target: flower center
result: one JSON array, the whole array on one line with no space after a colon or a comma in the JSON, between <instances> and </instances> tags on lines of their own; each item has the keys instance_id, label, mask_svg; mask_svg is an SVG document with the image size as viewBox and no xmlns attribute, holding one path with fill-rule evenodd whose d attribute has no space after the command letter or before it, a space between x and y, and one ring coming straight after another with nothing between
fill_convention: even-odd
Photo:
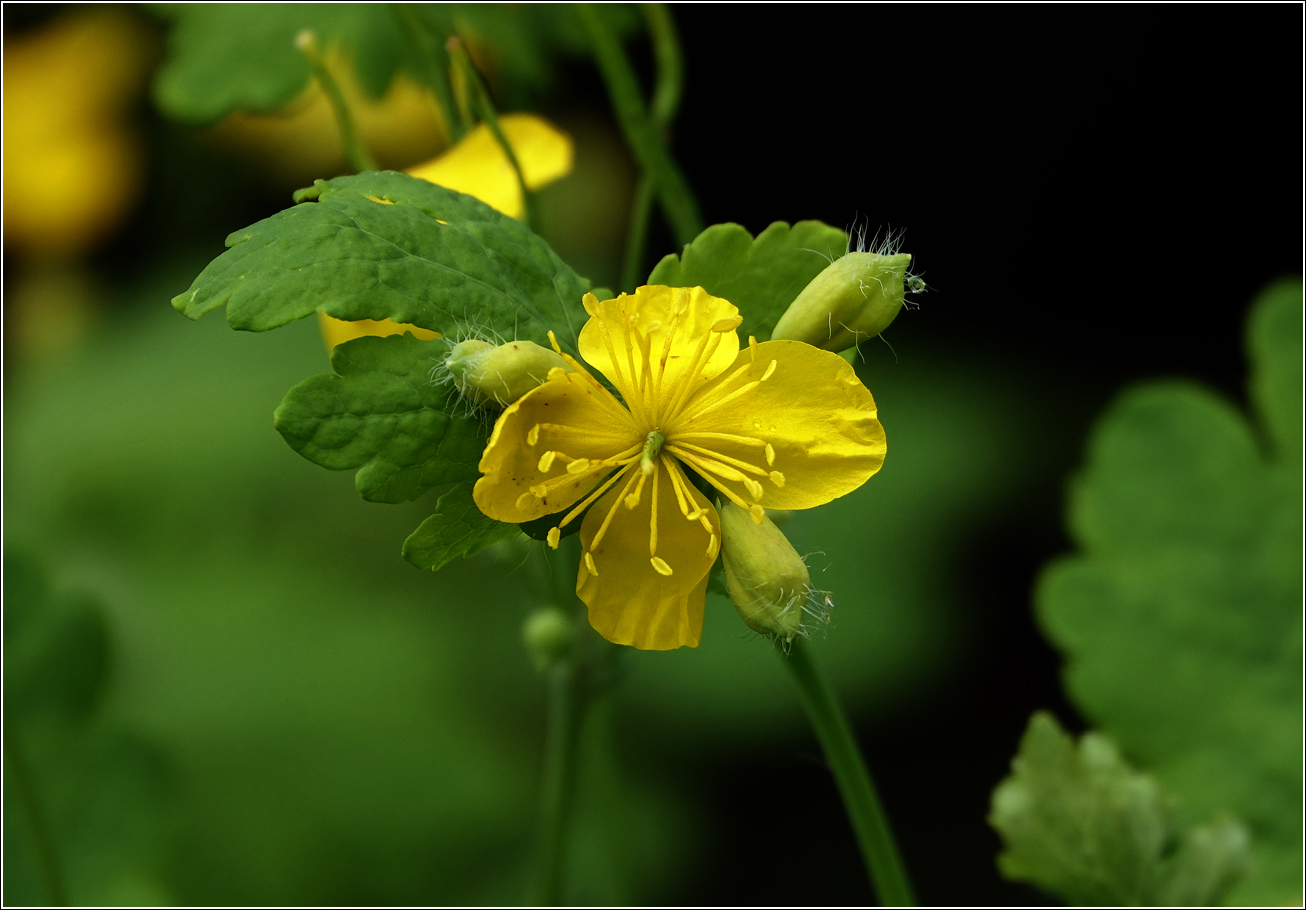
<instances>
[{"instance_id":1,"label":"flower center","mask_svg":"<svg viewBox=\"0 0 1306 910\"><path fill-rule=\"evenodd\" d=\"M655 430L648 433L640 461L641 471L645 476L651 474L655 468L655 462L666 440L664 435Z\"/></svg>"}]
</instances>

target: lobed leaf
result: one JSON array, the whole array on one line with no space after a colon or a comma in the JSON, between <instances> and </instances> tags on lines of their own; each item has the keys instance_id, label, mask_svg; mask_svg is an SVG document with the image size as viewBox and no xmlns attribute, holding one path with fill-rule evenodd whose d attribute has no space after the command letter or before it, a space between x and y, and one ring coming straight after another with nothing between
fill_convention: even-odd
<instances>
[{"instance_id":1,"label":"lobed leaf","mask_svg":"<svg viewBox=\"0 0 1306 910\"><path fill-rule=\"evenodd\" d=\"M727 299L739 309L743 321L738 330L742 338L752 335L760 341L768 340L777 321L803 288L846 249L848 239L846 233L817 221L801 221L791 227L786 222L774 222L755 238L739 224L728 223L710 226L685 248L679 257L672 253L661 259L650 275L647 283L678 287L700 286L713 295Z\"/></svg>"},{"instance_id":2,"label":"lobed leaf","mask_svg":"<svg viewBox=\"0 0 1306 910\"><path fill-rule=\"evenodd\" d=\"M1035 599L1043 628L1066 655L1065 684L1078 705L1178 797L1193 818L1229 811L1249 824L1256 867L1232 897L1236 901L1256 903L1296 902L1301 898L1302 703L1301 470L1302 297L1299 283L1277 287L1260 298L1251 316L1252 396L1266 445L1236 408L1203 388L1183 383L1152 384L1127 392L1107 411L1091 438L1087 467L1072 489L1069 523L1082 554L1052 563L1041 576Z\"/></svg>"},{"instance_id":3,"label":"lobed leaf","mask_svg":"<svg viewBox=\"0 0 1306 910\"><path fill-rule=\"evenodd\" d=\"M312 29L323 45L342 44L364 88L375 97L383 95L409 49L393 13L383 4L253 4L157 4L152 9L171 24L167 45L167 56L156 77L154 91L156 102L165 114L183 122L199 125L210 123L237 109L268 113L284 106L306 87L310 73L306 60L294 43L295 36L303 29Z\"/></svg>"},{"instance_id":4,"label":"lobed leaf","mask_svg":"<svg viewBox=\"0 0 1306 910\"><path fill-rule=\"evenodd\" d=\"M486 516L479 510L472 497L473 482L461 483L438 498L436 512L424 521L405 541L402 552L405 559L417 568L437 571L456 557L470 557L496 542L513 536L519 532L519 526L496 521Z\"/></svg>"},{"instance_id":5,"label":"lobed leaf","mask_svg":"<svg viewBox=\"0 0 1306 910\"><path fill-rule=\"evenodd\" d=\"M310 377L290 390L274 413L274 425L292 447L310 461L332 470L357 470L356 487L365 500L397 504L411 500L437 485L477 479L477 466L488 435L487 423L464 404L450 383L434 383L430 373L443 359L447 346L441 341L422 341L408 333L384 337L364 336L336 347L331 360L336 373Z\"/></svg>"},{"instance_id":6,"label":"lobed leaf","mask_svg":"<svg viewBox=\"0 0 1306 910\"><path fill-rule=\"evenodd\" d=\"M1247 866L1246 830L1233 821L1221 821L1190 831L1181 841L1177 838L1164 795L1153 780L1130 769L1110 741L1098 733L1087 733L1077 745L1049 713L1039 712L1032 717L1009 775L994 791L989 821L1002 835L1006 850L999 856L999 866L1006 877L1028 882L1079 906L1210 905L1219 900Z\"/></svg>"},{"instance_id":7,"label":"lobed leaf","mask_svg":"<svg viewBox=\"0 0 1306 910\"><path fill-rule=\"evenodd\" d=\"M297 205L227 237L228 250L208 265L187 291L172 300L174 307L192 320L225 305L230 326L249 331L268 331L319 311L343 320L390 319L447 334L494 334L506 339L526 338L548 346L547 332L553 329L562 347L574 352L578 332L587 317L580 302L590 283L576 274L530 229L469 196L396 172L372 172L320 182L296 194Z\"/></svg>"}]
</instances>

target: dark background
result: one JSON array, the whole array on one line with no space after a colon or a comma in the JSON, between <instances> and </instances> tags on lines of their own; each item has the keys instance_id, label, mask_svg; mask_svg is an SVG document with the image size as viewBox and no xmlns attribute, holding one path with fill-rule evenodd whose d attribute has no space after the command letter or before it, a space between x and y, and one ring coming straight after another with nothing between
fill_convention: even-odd
<instances>
[{"instance_id":1,"label":"dark background","mask_svg":"<svg viewBox=\"0 0 1306 910\"><path fill-rule=\"evenodd\" d=\"M1060 523L1064 482L1081 458L1082 442L1094 417L1128 382L1175 376L1197 379L1244 403L1243 320L1256 291L1273 279L1301 272L1301 8L1288 6L1119 7L881 6L692 6L675 9L687 51L687 89L675 150L700 198L708 224L733 219L756 233L771 221L807 219L898 228L930 288L917 310L903 312L890 333L900 359L926 349L951 351L964 362L1020 363L1058 400L1066 444L1046 452L1047 472L996 526L978 529L959 572L987 631L952 677L925 700L862 723L859 734L923 904L1047 903L1044 895L1000 880L992 863L999 841L984 822L989 794L1031 711L1047 707L1077 730L1084 725L1059 689L1057 657L1034 627L1028 606L1032 581L1044 561L1071 548ZM739 904L853 904L873 901L829 778L799 771L819 754L814 743L796 743L759 763L726 756L702 790L731 825L716 838L697 887L678 897ZM802 792L762 799L769 782L791 776L807 782ZM830 832L830 836L794 839L796 830ZM758 853L789 857L773 866Z\"/></svg>"},{"instance_id":2,"label":"dark background","mask_svg":"<svg viewBox=\"0 0 1306 910\"><path fill-rule=\"evenodd\" d=\"M1086 726L1059 688L1059 660L1033 624L1028 595L1041 565L1072 548L1061 519L1065 478L1077 467L1092 420L1125 385L1171 375L1197 379L1244 403L1243 319L1256 290L1280 276L1301 272L1301 6L708 6L675 7L686 57L686 94L674 131L674 150L699 198L706 224L735 220L756 234L775 219L900 229L929 290L890 332L896 357L909 362L918 352L1018 370L1041 384L1060 428L1025 492L991 524L973 529L954 569L958 584L971 590L977 629L948 675L915 699L858 720L860 737L923 904L1043 904L1045 896L1001 880L992 861L1000 844L984 821L989 797L1032 710L1049 707L1073 730ZM690 878L654 899L672 904L866 904L873 900L832 781L811 738L710 753L669 739L626 716L620 729L631 748L692 785L712 821ZM96 267L109 278L133 275L154 259L219 249L224 233L283 208L289 199L200 147L145 106L152 158L149 188L128 229L96 254ZM588 64L572 63L543 107L610 115L602 88ZM5 5L5 30L38 24L58 9ZM650 243L649 266L675 245L660 223ZM203 183L189 182L198 160L216 176Z\"/></svg>"}]
</instances>

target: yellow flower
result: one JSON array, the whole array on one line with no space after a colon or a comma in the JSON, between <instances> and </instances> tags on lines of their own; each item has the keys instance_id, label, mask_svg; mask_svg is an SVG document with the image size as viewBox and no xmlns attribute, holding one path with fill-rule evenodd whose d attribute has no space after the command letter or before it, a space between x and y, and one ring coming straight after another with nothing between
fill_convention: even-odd
<instances>
[{"instance_id":1,"label":"yellow flower","mask_svg":"<svg viewBox=\"0 0 1306 910\"><path fill-rule=\"evenodd\" d=\"M546 382L507 408L497 421L480 463L474 499L486 516L514 524L565 511L560 528L584 514L580 532L583 555L576 587L594 628L612 642L658 651L699 644L708 574L720 548L720 521L715 507L686 476L687 467L760 523L764 508L803 509L824 504L857 488L881 468L886 443L872 396L843 358L797 341L750 342L742 351L736 329L742 320L735 306L700 289L647 286L602 303L588 293L583 302L591 317L579 335L582 359L613 383L624 404L573 358L563 355L571 371L555 368ZM548 540L556 548L561 533L555 528Z\"/></svg>"},{"instance_id":2,"label":"yellow flower","mask_svg":"<svg viewBox=\"0 0 1306 910\"><path fill-rule=\"evenodd\" d=\"M475 127L456 145L440 156L410 169L411 175L475 197L510 217L521 218L524 212L524 202L514 169L485 123ZM527 188L535 190L564 176L573 168L573 146L569 136L542 118L527 114L510 114L499 117L501 128L520 164ZM328 351L346 341L366 335L387 335L411 332L418 338L431 339L440 337L439 333L389 320L343 321L319 312L319 321Z\"/></svg>"}]
</instances>

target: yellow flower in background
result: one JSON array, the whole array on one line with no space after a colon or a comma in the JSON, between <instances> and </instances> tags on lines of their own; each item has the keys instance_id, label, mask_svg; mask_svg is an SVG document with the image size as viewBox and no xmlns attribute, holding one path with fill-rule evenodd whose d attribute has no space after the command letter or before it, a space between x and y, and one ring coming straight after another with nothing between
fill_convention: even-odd
<instances>
[{"instance_id":1,"label":"yellow flower in background","mask_svg":"<svg viewBox=\"0 0 1306 910\"><path fill-rule=\"evenodd\" d=\"M524 200L512 166L487 125L483 123L473 128L457 145L433 160L408 169L409 174L475 197L510 217L520 219L524 213ZM570 137L543 118L528 114L507 114L499 117L499 126L521 165L523 179L528 189L536 190L568 174L572 169L574 154Z\"/></svg>"},{"instance_id":2,"label":"yellow flower in background","mask_svg":"<svg viewBox=\"0 0 1306 910\"><path fill-rule=\"evenodd\" d=\"M720 522L715 506L688 480L687 467L760 523L764 509L810 509L853 491L879 470L885 456L885 439L872 396L843 358L797 341L750 342L742 351L735 329L742 321L735 306L700 289L647 286L603 303L587 293L584 302L590 317L579 337L580 356L608 379L624 399L624 405L574 359L563 355L572 371L553 369L548 381L507 408L497 422L480 463L474 498L483 513L497 520L518 523L565 511L559 529L584 514L580 532L583 555L576 587L594 628L612 642L658 651L699 644L708 574L720 548ZM549 545L558 546L560 530L549 534Z\"/></svg>"},{"instance_id":3,"label":"yellow flower in background","mask_svg":"<svg viewBox=\"0 0 1306 910\"><path fill-rule=\"evenodd\" d=\"M412 175L477 198L510 217L521 218L524 211L524 200L512 165L486 125L482 123L470 131L460 142L443 154L408 171ZM517 157L527 188L535 190L568 174L573 164L573 146L569 136L542 118L527 114L509 114L499 117L500 127ZM343 321L319 312L319 321L328 351L346 341L366 335L393 335L408 331L424 341L440 337L440 333L388 320Z\"/></svg>"},{"instance_id":4,"label":"yellow flower in background","mask_svg":"<svg viewBox=\"0 0 1306 910\"><path fill-rule=\"evenodd\" d=\"M31 253L80 252L111 232L127 212L141 186L142 164L138 142L127 124L127 115L153 61L150 37L127 10L111 7L75 9L38 30L4 42L3 87L4 121L3 151L4 223L5 244Z\"/></svg>"}]
</instances>

